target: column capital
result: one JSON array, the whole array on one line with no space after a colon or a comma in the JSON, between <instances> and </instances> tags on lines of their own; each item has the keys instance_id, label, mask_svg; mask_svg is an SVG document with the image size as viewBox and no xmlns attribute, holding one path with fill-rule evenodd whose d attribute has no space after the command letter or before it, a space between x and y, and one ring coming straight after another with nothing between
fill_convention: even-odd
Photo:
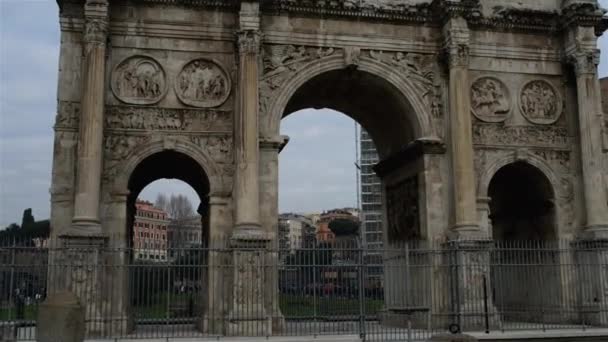
<instances>
[{"instance_id":1,"label":"column capital","mask_svg":"<svg viewBox=\"0 0 608 342\"><path fill-rule=\"evenodd\" d=\"M262 33L258 30L240 30L236 32L237 42L237 47L239 54L244 55L256 55L260 53L262 37Z\"/></svg>"},{"instance_id":2,"label":"column capital","mask_svg":"<svg viewBox=\"0 0 608 342\"><path fill-rule=\"evenodd\" d=\"M584 75L593 75L597 74L597 70L600 60L600 49L580 49L570 53L567 57L567 62L574 66L574 70L577 77Z\"/></svg>"},{"instance_id":3,"label":"column capital","mask_svg":"<svg viewBox=\"0 0 608 342\"><path fill-rule=\"evenodd\" d=\"M100 44L105 44L107 39L109 29L108 14L108 9L109 5L107 0L87 0L84 6L85 17L84 34L84 39L85 43Z\"/></svg>"},{"instance_id":4,"label":"column capital","mask_svg":"<svg viewBox=\"0 0 608 342\"><path fill-rule=\"evenodd\" d=\"M443 27L443 34L444 38L443 47L443 56L446 63L449 68L456 67L468 67L470 53L469 49L470 33L466 20L461 17L454 17L446 21Z\"/></svg>"}]
</instances>

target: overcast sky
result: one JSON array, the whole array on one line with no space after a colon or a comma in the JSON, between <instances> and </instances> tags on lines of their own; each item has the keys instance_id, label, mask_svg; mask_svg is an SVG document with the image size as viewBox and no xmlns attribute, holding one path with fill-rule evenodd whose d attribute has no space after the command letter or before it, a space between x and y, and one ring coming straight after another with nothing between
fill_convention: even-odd
<instances>
[{"instance_id":1,"label":"overcast sky","mask_svg":"<svg viewBox=\"0 0 608 342\"><path fill-rule=\"evenodd\" d=\"M59 40L58 11L55 0L0 0L0 229L12 222L20 222L23 209L31 207L37 220L47 218L50 210L49 195L53 139L52 126L55 118ZM352 206L356 205L355 137L354 122L344 115L326 110L307 110L284 119L282 125L282 134L290 135L291 141L280 156L280 211L316 211L335 207ZM158 192L187 194L197 205L198 199L190 187L176 181L158 181L147 187L140 196L153 201ZM605 54L601 57L600 76L608 76L608 58ZM608 37L601 38L600 46L608 51ZM608 7L608 0L601 0L604 7Z\"/></svg>"}]
</instances>

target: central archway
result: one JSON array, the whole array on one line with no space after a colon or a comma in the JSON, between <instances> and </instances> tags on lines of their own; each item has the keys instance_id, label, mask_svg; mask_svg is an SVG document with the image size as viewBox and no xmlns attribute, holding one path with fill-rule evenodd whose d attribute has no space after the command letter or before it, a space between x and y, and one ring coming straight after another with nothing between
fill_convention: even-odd
<instances>
[{"instance_id":1,"label":"central archway","mask_svg":"<svg viewBox=\"0 0 608 342\"><path fill-rule=\"evenodd\" d=\"M436 200L436 206L442 201L432 197L439 194L425 194L430 184L427 177L432 176L440 180L441 176L436 177L425 171L430 160L421 147L421 138L431 136L430 117L422 104L422 94L413 87L400 75L385 73L383 68L370 61L362 61L357 68L344 66L342 61L334 60L325 62L295 76L280 92L270 114L270 125L261 125L267 136L279 136L281 119L291 115L299 115L304 108L329 109L345 114L357 122L368 134L376 148L380 161L375 170L380 178L382 193L383 248L376 252L382 254L373 267L382 266L385 280L382 289L368 292L371 301L382 301L388 313L387 320L399 320L404 319L398 310L403 307L432 307L432 298L429 290L430 280L429 268L416 267L429 261L411 258L400 250L407 243L429 238L430 233L426 226L429 222L425 209L430 201ZM263 165L269 160L275 160L277 151L266 150L262 147L261 159ZM389 252L388 244L398 247ZM262 185L262 192L271 187ZM379 313L369 311L370 317ZM373 272L371 265L367 271ZM264 173L260 177L266 179Z\"/></svg>"}]
</instances>

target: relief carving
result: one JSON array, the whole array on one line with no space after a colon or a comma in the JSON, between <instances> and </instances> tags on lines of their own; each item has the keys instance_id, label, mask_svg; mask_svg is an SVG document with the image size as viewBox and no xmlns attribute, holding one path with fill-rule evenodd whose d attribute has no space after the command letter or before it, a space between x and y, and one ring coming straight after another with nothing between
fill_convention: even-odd
<instances>
[{"instance_id":1,"label":"relief carving","mask_svg":"<svg viewBox=\"0 0 608 342\"><path fill-rule=\"evenodd\" d=\"M526 119L535 124L553 124L558 120L562 112L562 105L560 96L555 89L549 82L542 80L534 80L524 85L521 91L520 98L520 104L522 113Z\"/></svg>"},{"instance_id":2,"label":"relief carving","mask_svg":"<svg viewBox=\"0 0 608 342\"><path fill-rule=\"evenodd\" d=\"M423 98L430 104L433 102L435 93L435 77L436 79L435 57L428 55L399 52L390 52L370 50L368 55L373 59L382 62L392 67L396 68L399 74L413 83L422 93Z\"/></svg>"},{"instance_id":3,"label":"relief carving","mask_svg":"<svg viewBox=\"0 0 608 342\"><path fill-rule=\"evenodd\" d=\"M195 135L197 136L191 136L190 139L193 143L205 150L210 157L217 161L224 162L232 162L232 137L223 135L221 136L217 135L213 135L205 136Z\"/></svg>"},{"instance_id":4,"label":"relief carving","mask_svg":"<svg viewBox=\"0 0 608 342\"><path fill-rule=\"evenodd\" d=\"M264 65L263 75L260 82L260 113L264 114L268 112L273 92L278 89L299 71L303 70L308 63L334 55L337 51L333 48L296 46L292 45L264 45L262 50L263 54L263 67Z\"/></svg>"},{"instance_id":5,"label":"relief carving","mask_svg":"<svg viewBox=\"0 0 608 342\"><path fill-rule=\"evenodd\" d=\"M167 90L167 80L166 75L159 63L150 57L144 56L134 56L126 59L117 65L112 74L111 88L115 96L123 102L133 104L145 105L154 104L160 101L164 96Z\"/></svg>"},{"instance_id":6,"label":"relief carving","mask_svg":"<svg viewBox=\"0 0 608 342\"><path fill-rule=\"evenodd\" d=\"M79 124L79 119L80 115L81 105L79 102L63 101L59 101L58 105L58 109L57 113L56 118L55 128L78 128Z\"/></svg>"},{"instance_id":7,"label":"relief carving","mask_svg":"<svg viewBox=\"0 0 608 342\"><path fill-rule=\"evenodd\" d=\"M477 123L473 125L473 140L474 144L486 145L529 146L545 146L569 148L571 144L571 139L566 128L550 126L506 126L494 124L483 124Z\"/></svg>"},{"instance_id":8,"label":"relief carving","mask_svg":"<svg viewBox=\"0 0 608 342\"><path fill-rule=\"evenodd\" d=\"M415 240L421 238L420 229L419 214L418 191L418 180L417 176L413 176L402 181L395 185L387 187L387 206L388 232L390 241L402 241Z\"/></svg>"},{"instance_id":9,"label":"relief carving","mask_svg":"<svg viewBox=\"0 0 608 342\"><path fill-rule=\"evenodd\" d=\"M210 109L206 110L178 109L162 108L148 108L125 106L108 106L106 110L105 121L106 119L106 129L149 130L195 131L207 131L211 130L220 131L228 131L231 129L232 117L231 112Z\"/></svg>"},{"instance_id":10,"label":"relief carving","mask_svg":"<svg viewBox=\"0 0 608 342\"><path fill-rule=\"evenodd\" d=\"M104 165L103 182L110 182L114 180L119 173L119 168L122 162L127 158L129 154L139 146L143 145L150 137L146 135L129 135L120 134L116 135L107 135L104 140Z\"/></svg>"},{"instance_id":11,"label":"relief carving","mask_svg":"<svg viewBox=\"0 0 608 342\"><path fill-rule=\"evenodd\" d=\"M211 60L201 58L192 61L185 65L179 74L175 85L175 89L178 97L183 103L192 106L205 108L221 106L228 98L231 90L231 84L230 79L226 71L217 63Z\"/></svg>"},{"instance_id":12,"label":"relief carving","mask_svg":"<svg viewBox=\"0 0 608 342\"><path fill-rule=\"evenodd\" d=\"M571 165L571 153L568 151L543 150L542 150L534 150L531 152L546 161L551 165L555 167L563 173L569 172Z\"/></svg>"},{"instance_id":13,"label":"relief carving","mask_svg":"<svg viewBox=\"0 0 608 342\"><path fill-rule=\"evenodd\" d=\"M483 77L478 79L472 84L471 91L471 111L479 120L486 122L502 122L507 119L511 109L511 99L508 89L505 84L495 78L489 77Z\"/></svg>"}]
</instances>

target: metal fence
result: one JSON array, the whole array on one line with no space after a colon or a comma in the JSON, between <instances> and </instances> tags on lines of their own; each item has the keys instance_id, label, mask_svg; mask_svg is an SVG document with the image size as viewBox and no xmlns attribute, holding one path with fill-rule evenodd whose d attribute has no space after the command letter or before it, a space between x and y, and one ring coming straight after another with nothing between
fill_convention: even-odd
<instances>
[{"instance_id":1,"label":"metal fence","mask_svg":"<svg viewBox=\"0 0 608 342\"><path fill-rule=\"evenodd\" d=\"M204 243L183 248L152 248L112 247L112 240L95 248L67 246L60 241L26 239L0 242L0 331L17 335L17 340L35 340L38 308L55 291L69 287L86 305L87 336L91 338L139 338L220 337L230 335L258 336L263 335L286 336L355 335L367 340L423 340L435 333L446 331L451 324L457 324L465 331L498 331L570 329L585 329L608 326L608 247L600 243L578 243L570 241L546 241L406 242L371 250L362 249L353 240L319 244L314 242L294 247L268 247L260 251L260 262L251 264L235 262L235 253L244 250L230 247L229 242ZM247 312L263 310L268 320L256 318L243 329L234 330L234 307ZM261 289L246 284L257 281L262 283Z\"/></svg>"}]
</instances>

